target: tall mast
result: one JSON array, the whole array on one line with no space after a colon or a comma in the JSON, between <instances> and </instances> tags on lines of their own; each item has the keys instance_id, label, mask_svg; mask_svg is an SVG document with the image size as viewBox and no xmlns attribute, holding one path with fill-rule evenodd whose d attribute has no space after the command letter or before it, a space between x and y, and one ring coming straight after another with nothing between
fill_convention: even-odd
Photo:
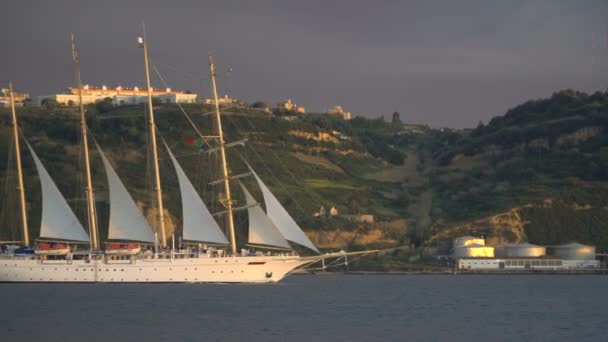
<instances>
[{"instance_id":1,"label":"tall mast","mask_svg":"<svg viewBox=\"0 0 608 342\"><path fill-rule=\"evenodd\" d=\"M144 53L145 70L147 87L149 116L148 114L149 122L149 128L152 146L154 170L156 197L158 213L160 223L161 247L166 248L167 246L163 202L159 167L156 134L156 128L153 109L152 96L152 89L150 81L150 77L148 59L147 39L146 38L145 28L144 26L143 36L138 39L141 47L143 47Z\"/></svg>"},{"instance_id":2,"label":"tall mast","mask_svg":"<svg viewBox=\"0 0 608 342\"><path fill-rule=\"evenodd\" d=\"M79 102L80 120L82 144L84 153L86 184L87 209L88 217L88 226L90 238L90 246L91 250L99 250L99 241L95 203L94 190L93 191L88 142L88 130L86 122L86 117L83 102L82 87L79 58L76 49L74 35L71 33L72 53L73 61L75 69L75 78L78 89Z\"/></svg>"},{"instance_id":3,"label":"tall mast","mask_svg":"<svg viewBox=\"0 0 608 342\"><path fill-rule=\"evenodd\" d=\"M18 187L20 203L23 242L25 246L29 246L29 236L26 204L25 193L22 170L21 157L19 141L19 132L16 113L14 99L12 83L9 86L9 93L11 106L12 116L13 135L17 168Z\"/></svg>"},{"instance_id":4,"label":"tall mast","mask_svg":"<svg viewBox=\"0 0 608 342\"><path fill-rule=\"evenodd\" d=\"M228 225L230 233L230 239L233 255L236 255L237 251L232 203L230 189L229 178L225 148L226 150L222 127L216 83L215 75L215 69L211 55L209 57L210 74L214 98L216 118L218 127L218 135L220 146L220 151L225 194L224 203L227 209Z\"/></svg>"}]
</instances>

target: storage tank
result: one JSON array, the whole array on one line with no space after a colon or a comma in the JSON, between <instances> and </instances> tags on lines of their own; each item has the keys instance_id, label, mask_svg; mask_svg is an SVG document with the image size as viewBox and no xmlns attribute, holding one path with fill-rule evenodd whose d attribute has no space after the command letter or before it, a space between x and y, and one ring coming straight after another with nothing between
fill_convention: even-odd
<instances>
[{"instance_id":1,"label":"storage tank","mask_svg":"<svg viewBox=\"0 0 608 342\"><path fill-rule=\"evenodd\" d=\"M485 244L485 240L486 239L469 236L465 236L463 237L455 238L453 242L453 247L459 247L471 245L477 245L484 246Z\"/></svg>"},{"instance_id":2,"label":"storage tank","mask_svg":"<svg viewBox=\"0 0 608 342\"><path fill-rule=\"evenodd\" d=\"M520 244L506 244L496 247L496 257L503 258L532 258L541 257L546 255L546 249L544 246L540 246L527 243Z\"/></svg>"},{"instance_id":3,"label":"storage tank","mask_svg":"<svg viewBox=\"0 0 608 342\"><path fill-rule=\"evenodd\" d=\"M494 247L484 246L486 245L473 244L463 246L455 246L453 252L453 258L494 258Z\"/></svg>"},{"instance_id":4,"label":"storage tank","mask_svg":"<svg viewBox=\"0 0 608 342\"><path fill-rule=\"evenodd\" d=\"M549 247L552 254L562 259L567 260L595 260L595 246L584 245L579 243L570 243L562 245Z\"/></svg>"}]
</instances>

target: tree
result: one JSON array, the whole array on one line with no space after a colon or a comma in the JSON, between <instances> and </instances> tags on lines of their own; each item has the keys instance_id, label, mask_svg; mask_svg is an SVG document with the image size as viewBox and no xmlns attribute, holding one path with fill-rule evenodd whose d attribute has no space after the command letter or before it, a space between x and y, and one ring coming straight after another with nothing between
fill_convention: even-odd
<instances>
[{"instance_id":1,"label":"tree","mask_svg":"<svg viewBox=\"0 0 608 342\"><path fill-rule=\"evenodd\" d=\"M42 106L49 110L53 110L57 108L57 101L54 99L46 98L48 99L43 99L41 103Z\"/></svg>"},{"instance_id":2,"label":"tree","mask_svg":"<svg viewBox=\"0 0 608 342\"><path fill-rule=\"evenodd\" d=\"M400 113L396 111L392 114L392 124L395 125L401 125L402 123L400 119Z\"/></svg>"},{"instance_id":3,"label":"tree","mask_svg":"<svg viewBox=\"0 0 608 342\"><path fill-rule=\"evenodd\" d=\"M156 97L153 97L152 100L152 104L153 106L157 106L162 105L162 100Z\"/></svg>"},{"instance_id":4,"label":"tree","mask_svg":"<svg viewBox=\"0 0 608 342\"><path fill-rule=\"evenodd\" d=\"M268 108L269 106L265 102L261 101L256 101L250 106L253 108Z\"/></svg>"},{"instance_id":5,"label":"tree","mask_svg":"<svg viewBox=\"0 0 608 342\"><path fill-rule=\"evenodd\" d=\"M112 110L114 106L113 105L113 100L109 97L107 97L103 99L103 100L96 103L96 108L99 113L103 113L108 112Z\"/></svg>"}]
</instances>

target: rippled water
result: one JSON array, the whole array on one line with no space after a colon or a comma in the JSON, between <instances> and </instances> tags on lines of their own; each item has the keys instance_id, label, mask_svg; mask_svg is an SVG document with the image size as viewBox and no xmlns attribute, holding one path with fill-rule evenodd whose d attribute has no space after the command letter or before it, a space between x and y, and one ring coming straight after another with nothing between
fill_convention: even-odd
<instances>
[{"instance_id":1,"label":"rippled water","mask_svg":"<svg viewBox=\"0 0 608 342\"><path fill-rule=\"evenodd\" d=\"M0 284L0 334L2 341L42 340L47 341L74 341L78 340L105 341L151 341L160 340L193 341L500 341L603 341L608 337L608 276L529 275L512 276L488 275L431 275L386 276L324 275L320 276L293 276L276 285L141 284Z\"/></svg>"}]
</instances>

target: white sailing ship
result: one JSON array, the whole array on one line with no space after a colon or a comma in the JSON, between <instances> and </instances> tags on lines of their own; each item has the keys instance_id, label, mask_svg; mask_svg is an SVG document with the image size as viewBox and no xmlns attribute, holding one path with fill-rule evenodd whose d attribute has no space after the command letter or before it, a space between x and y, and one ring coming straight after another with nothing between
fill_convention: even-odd
<instances>
[{"instance_id":1,"label":"white sailing ship","mask_svg":"<svg viewBox=\"0 0 608 342\"><path fill-rule=\"evenodd\" d=\"M163 143L177 175L182 205L182 239L188 247L176 248L174 236L170 247L167 243L156 134L148 64L147 42L145 36L138 41L143 48L148 92L148 121L151 147L153 158L156 205L158 220L157 234L143 215L100 147L94 143L104 165L109 192L109 222L107 242L103 248L99 238L89 156L88 131L82 100L79 60L72 40L73 57L76 69L76 81L80 91L80 120L86 177L87 231L79 221L28 141L26 145L34 162L41 185L42 207L40 233L35 246L30 243L24 186L22 173L18 123L14 103L11 104L13 142L18 181L22 241L12 241L12 246L5 243L0 260L0 282L250 282L254 283L277 282L298 269L311 264L328 259L347 260L347 256L366 254L373 251L347 253L343 252L321 254L315 246L251 167L247 165L262 193L266 211L254 198L243 184L239 182L246 202L242 208L247 210L249 218L248 245L263 249L267 252L252 253L245 249L238 252L233 215L233 202L230 195L230 184L236 177L230 177L226 160L226 145L223 135L215 81L214 62L209 58L210 72L215 101L215 110L218 133L217 140L222 169L223 196L228 232L227 237L199 195L167 144ZM312 256L300 256L293 249L291 244L296 244L317 253Z\"/></svg>"}]
</instances>

